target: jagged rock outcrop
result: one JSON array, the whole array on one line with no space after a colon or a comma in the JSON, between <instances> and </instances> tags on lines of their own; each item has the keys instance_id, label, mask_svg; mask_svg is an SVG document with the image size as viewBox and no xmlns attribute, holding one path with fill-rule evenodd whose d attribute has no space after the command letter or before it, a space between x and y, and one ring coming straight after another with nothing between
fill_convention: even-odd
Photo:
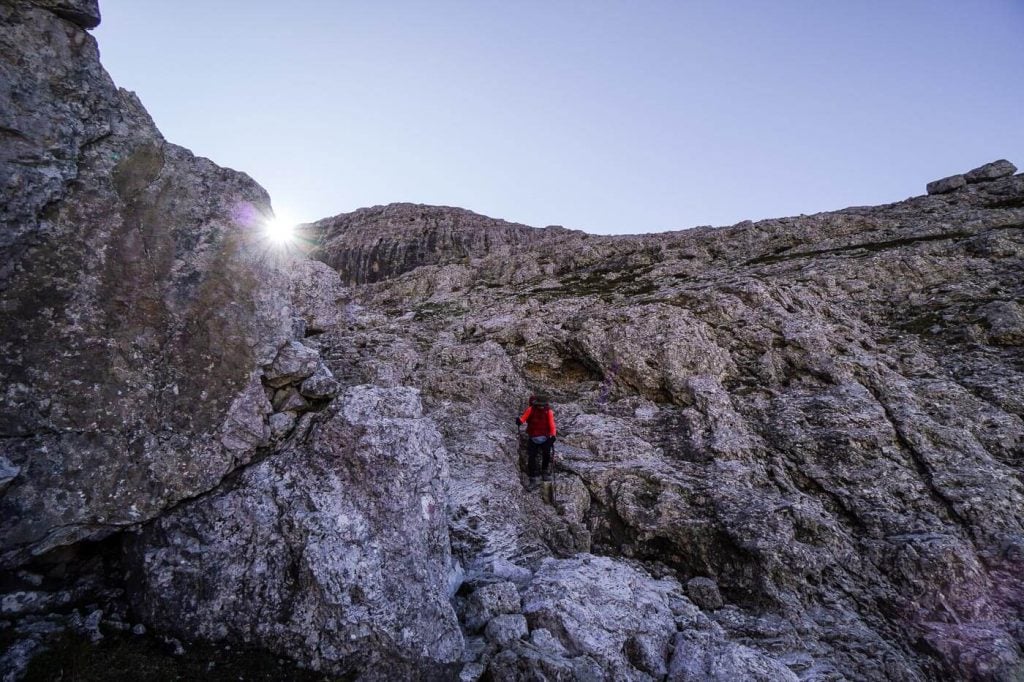
<instances>
[{"instance_id":1,"label":"jagged rock outcrop","mask_svg":"<svg viewBox=\"0 0 1024 682\"><path fill-rule=\"evenodd\" d=\"M150 519L174 503L209 489L269 441L265 420L270 411L260 386L259 371L292 336L295 319L314 322L317 312L292 303L292 281L319 279L325 292L338 277L321 266L267 251L259 221L271 213L267 194L246 175L225 169L166 142L132 93L117 89L99 64L95 40L81 28L99 21L95 2L9 2L0 3L3 98L2 144L3 190L0 241L0 387L0 452L10 472L0 504L0 566L10 567L59 546L102 537L119 528Z\"/></svg>"},{"instance_id":2,"label":"jagged rock outcrop","mask_svg":"<svg viewBox=\"0 0 1024 682\"><path fill-rule=\"evenodd\" d=\"M117 527L149 518L176 501L212 486L236 464L237 452L221 446L216 435L227 419L244 419L238 399L252 373L290 331L290 319L279 314L285 300L272 289L258 292L257 280L274 276L273 269L260 270L247 252L246 233L255 229L236 218L238 211L270 211L266 194L244 175L220 168L164 141L131 93L117 90L99 64L94 39L80 28L28 2L7 2L2 5L4 179L0 323L3 456L19 469L0 502L0 559L7 567L59 545L99 537Z\"/></svg>"},{"instance_id":3,"label":"jagged rock outcrop","mask_svg":"<svg viewBox=\"0 0 1024 682\"><path fill-rule=\"evenodd\" d=\"M965 186L970 183L985 182L1014 174L1017 168L1007 160L1003 159L980 166L966 173L947 177L928 183L926 190L928 194L940 194L950 192Z\"/></svg>"},{"instance_id":4,"label":"jagged rock outcrop","mask_svg":"<svg viewBox=\"0 0 1024 682\"><path fill-rule=\"evenodd\" d=\"M3 600L4 646L15 641L12 651L38 651L43 638L76 621L63 618L72 607L91 604L90 618L117 594L97 580L108 567L75 552L122 529L140 526L183 501L217 487L228 474L270 450L272 405L261 382L263 367L274 360L280 347L308 327L323 329L328 322L322 309L344 294L338 276L326 266L266 248L260 221L272 214L267 193L246 175L220 167L164 140L134 94L117 88L100 65L95 39L84 30L100 21L95 0L5 0L0 3L0 430L0 588L6 594L36 596ZM294 289L323 294L315 304ZM90 575L72 573L83 563Z\"/></svg>"},{"instance_id":5,"label":"jagged rock outcrop","mask_svg":"<svg viewBox=\"0 0 1024 682\"><path fill-rule=\"evenodd\" d=\"M412 204L391 204L362 209L322 220L306 227L319 240L319 248L312 253L336 269L346 282L354 284L381 281L423 265L464 263L483 256L506 253L543 239L551 233L565 232L564 228L552 227L541 230L480 215L463 209Z\"/></svg>"},{"instance_id":6,"label":"jagged rock outcrop","mask_svg":"<svg viewBox=\"0 0 1024 682\"><path fill-rule=\"evenodd\" d=\"M334 374L387 384L418 386L451 451L452 545L472 587L505 561L536 570L540 559L589 551L662 567L682 581L712 579L722 600L704 600L705 615L722 628L723 641L746 646L803 679L1013 679L1022 674L1021 638L1024 586L1016 569L1024 524L1020 461L1024 446L1019 303L1024 297L1024 176L978 178L956 191L883 206L660 235L610 238L551 232L535 245L465 263L425 266L354 290L359 307L352 326L319 339ZM552 393L562 424L553 506L519 488L516 449L509 422L530 389ZM707 641L681 633L679 643L698 664L662 661L680 680L712 676L723 659ZM499 652L469 664L514 679L552 663Z\"/></svg>"},{"instance_id":7,"label":"jagged rock outcrop","mask_svg":"<svg viewBox=\"0 0 1024 682\"><path fill-rule=\"evenodd\" d=\"M451 678L462 655L463 641L449 596L451 567L444 486L447 475L447 453L432 421L424 419L416 390L353 387L315 419L300 425L276 455L244 470L235 482L161 517L131 542L129 572L137 586L134 600L147 622L181 637L256 643L282 655L294 656L316 668L340 673L361 671L364 679Z\"/></svg>"}]
</instances>

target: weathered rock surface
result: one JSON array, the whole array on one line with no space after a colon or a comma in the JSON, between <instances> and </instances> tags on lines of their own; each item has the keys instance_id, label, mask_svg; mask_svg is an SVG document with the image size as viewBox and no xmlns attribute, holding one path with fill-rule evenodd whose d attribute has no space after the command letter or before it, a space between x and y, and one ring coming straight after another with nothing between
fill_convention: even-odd
<instances>
[{"instance_id":1,"label":"weathered rock surface","mask_svg":"<svg viewBox=\"0 0 1024 682\"><path fill-rule=\"evenodd\" d=\"M393 204L363 209L322 220L306 228L323 239L321 259L336 269L347 283L361 283L381 281L420 266L462 263L487 255L505 253L543 239L550 233L566 232L563 228L552 227L541 230L480 215L464 209L411 204Z\"/></svg>"},{"instance_id":2,"label":"weathered rock surface","mask_svg":"<svg viewBox=\"0 0 1024 682\"><path fill-rule=\"evenodd\" d=\"M264 399L253 399L253 373L291 337L294 312L289 296L288 258L267 257L258 222L271 211L266 193L244 174L224 169L165 142L133 94L117 89L99 64L95 40L81 28L99 21L95 2L11 2L0 4L0 98L0 180L3 184L0 228L0 454L19 471L0 498L0 566L12 566L51 549L147 520L177 502L211 488L266 441Z\"/></svg>"},{"instance_id":3,"label":"weathered rock surface","mask_svg":"<svg viewBox=\"0 0 1024 682\"><path fill-rule=\"evenodd\" d=\"M1019 302L1024 299L1024 182L1019 174L968 184L954 194L920 197L885 206L658 235L608 238L554 230L535 244L464 262L422 266L355 289L350 326L318 337L329 368L344 380L418 386L451 451L450 529L455 555L470 573L510 563L537 572L543 558L589 552L630 558L684 581L705 576L717 584L721 601L698 598L720 631L713 644L679 629L677 645L691 652L674 663L678 679L736 675L785 677L778 665L802 679L1012 679L1021 672L1022 575L1013 568L1024 536L1020 459L1024 448L1024 407ZM509 420L536 389L552 393L561 424L553 502L523 491L521 465ZM528 679L531 670L572 677L572 665L528 641L483 655L494 679ZM331 248L348 248L334 232L318 252L329 263Z\"/></svg>"},{"instance_id":4,"label":"weathered rock surface","mask_svg":"<svg viewBox=\"0 0 1024 682\"><path fill-rule=\"evenodd\" d=\"M1017 170L1016 166L1004 159L983 165L968 172L964 176L967 183L983 182L1013 175Z\"/></svg>"},{"instance_id":5,"label":"weathered rock surface","mask_svg":"<svg viewBox=\"0 0 1024 682\"><path fill-rule=\"evenodd\" d=\"M965 186L967 181L964 175L959 174L934 181L927 184L926 189L928 194L940 194L947 193Z\"/></svg>"},{"instance_id":6,"label":"weathered rock surface","mask_svg":"<svg viewBox=\"0 0 1024 682\"><path fill-rule=\"evenodd\" d=\"M444 488L448 455L433 422L424 418L415 390L354 387L328 409L305 438L296 438L273 457L247 468L233 484L164 515L132 542L130 568L137 591L133 600L148 624L181 637L252 642L321 670L339 673L360 673L363 679L404 679L416 672L455 675L464 645L448 595L450 558Z\"/></svg>"},{"instance_id":7,"label":"weathered rock surface","mask_svg":"<svg viewBox=\"0 0 1024 682\"><path fill-rule=\"evenodd\" d=\"M542 628L553 634L570 655L591 657L612 679L656 679L665 675L671 637L676 628L674 610L686 609L678 582L669 579L658 581L611 558L583 555L579 558L544 562L528 591L524 612L533 628Z\"/></svg>"},{"instance_id":8,"label":"weathered rock surface","mask_svg":"<svg viewBox=\"0 0 1024 682\"><path fill-rule=\"evenodd\" d=\"M99 25L101 18L97 0L30 0L33 4L46 9L58 16L86 29L94 28Z\"/></svg>"},{"instance_id":9,"label":"weathered rock surface","mask_svg":"<svg viewBox=\"0 0 1024 682\"><path fill-rule=\"evenodd\" d=\"M536 230L456 209L402 204L361 210L306 226L321 263L268 253L256 235L269 199L251 180L165 142L135 97L109 82L88 32L100 14L90 0L0 1L0 531L3 665L16 670L63 630L97 639L107 626L127 629L128 602L150 630L182 650L195 639L258 646L329 672L371 679L593 679L1011 680L1024 678L1024 311L1024 179L1004 160L928 185L929 195L890 205L647 236L600 237L558 228ZM541 390L553 396L559 423L555 482L534 494L523 487L523 454L511 425L526 395Z\"/></svg>"}]
</instances>

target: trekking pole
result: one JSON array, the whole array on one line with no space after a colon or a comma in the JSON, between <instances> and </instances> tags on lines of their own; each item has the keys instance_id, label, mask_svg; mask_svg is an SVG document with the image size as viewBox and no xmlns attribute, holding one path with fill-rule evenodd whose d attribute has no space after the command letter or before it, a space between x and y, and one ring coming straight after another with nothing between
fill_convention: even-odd
<instances>
[{"instance_id":1,"label":"trekking pole","mask_svg":"<svg viewBox=\"0 0 1024 682\"><path fill-rule=\"evenodd\" d=\"M557 484L555 460L555 443L551 443L550 465L551 477L551 501L552 505L557 504L557 495L556 488Z\"/></svg>"}]
</instances>

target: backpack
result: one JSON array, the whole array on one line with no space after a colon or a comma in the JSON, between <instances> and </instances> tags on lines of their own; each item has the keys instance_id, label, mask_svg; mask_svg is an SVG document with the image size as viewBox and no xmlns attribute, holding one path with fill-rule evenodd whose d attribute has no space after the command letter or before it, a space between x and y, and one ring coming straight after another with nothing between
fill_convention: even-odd
<instances>
[{"instance_id":1,"label":"backpack","mask_svg":"<svg viewBox=\"0 0 1024 682\"><path fill-rule=\"evenodd\" d=\"M527 419L527 432L531 434L538 432L547 432L550 412L550 408L546 403L542 404L534 401L530 414Z\"/></svg>"}]
</instances>

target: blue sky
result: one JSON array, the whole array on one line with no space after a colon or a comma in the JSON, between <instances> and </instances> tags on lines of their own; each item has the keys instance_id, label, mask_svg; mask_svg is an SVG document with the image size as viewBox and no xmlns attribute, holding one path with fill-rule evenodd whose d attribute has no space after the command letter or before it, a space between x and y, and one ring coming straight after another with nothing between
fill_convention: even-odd
<instances>
[{"instance_id":1,"label":"blue sky","mask_svg":"<svg viewBox=\"0 0 1024 682\"><path fill-rule=\"evenodd\" d=\"M895 201L924 192L925 182L1004 157L1024 169L1024 3L1019 0L867 0L521 1L174 0L101 0L103 22L96 32L104 64L120 86L136 91L167 138L223 165L246 171L270 191L277 211L304 222L366 206L401 201L461 206L484 214L538 226L556 224L603 233L632 233L713 225Z\"/></svg>"}]
</instances>

